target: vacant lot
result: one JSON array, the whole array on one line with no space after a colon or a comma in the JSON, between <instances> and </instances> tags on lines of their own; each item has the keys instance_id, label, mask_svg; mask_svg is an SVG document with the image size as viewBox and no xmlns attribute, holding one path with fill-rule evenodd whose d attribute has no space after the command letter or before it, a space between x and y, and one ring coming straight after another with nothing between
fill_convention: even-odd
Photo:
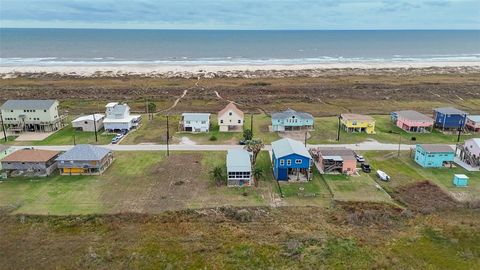
<instances>
[{"instance_id":1,"label":"vacant lot","mask_svg":"<svg viewBox=\"0 0 480 270\"><path fill-rule=\"evenodd\" d=\"M14 209L14 213L45 214L56 214L60 215L73 214L114 213L125 212L156 213L168 210L191 208L199 208L223 205L233 205L250 206L269 205L272 197L272 191L273 183L267 153L262 153L259 158L259 163L265 171L265 179L260 182L259 187L242 189L238 188L217 187L210 179L209 172L216 165L225 166L225 152L191 153L184 153L174 152L168 157L162 152L117 152L115 160L111 167L101 176L63 176L57 175L45 178L33 179L18 179L10 178L0 183L0 206Z\"/></svg>"},{"instance_id":2,"label":"vacant lot","mask_svg":"<svg viewBox=\"0 0 480 270\"><path fill-rule=\"evenodd\" d=\"M367 152L366 157L373 167L373 170L379 169L384 171L392 177L390 182L377 181L386 189L392 191L407 185L425 181L430 181L437 185L451 196L460 201L472 201L480 199L480 172L468 172L461 167L447 168L423 168L415 162L408 152L402 153L400 158L396 158L396 153L386 152ZM453 174L465 174L470 177L469 186L465 188L461 188L453 186Z\"/></svg>"}]
</instances>

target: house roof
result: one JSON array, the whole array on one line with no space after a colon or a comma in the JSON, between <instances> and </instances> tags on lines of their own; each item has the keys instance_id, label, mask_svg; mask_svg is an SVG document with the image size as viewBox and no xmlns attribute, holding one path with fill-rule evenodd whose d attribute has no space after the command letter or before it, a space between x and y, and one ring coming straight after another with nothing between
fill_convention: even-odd
<instances>
[{"instance_id":1,"label":"house roof","mask_svg":"<svg viewBox=\"0 0 480 270\"><path fill-rule=\"evenodd\" d=\"M243 118L244 117L244 113L239 109L237 107L233 102L230 102L227 106L220 111L218 113L219 118L229 111L233 111L238 115Z\"/></svg>"},{"instance_id":2,"label":"house roof","mask_svg":"<svg viewBox=\"0 0 480 270\"><path fill-rule=\"evenodd\" d=\"M470 140L474 142L474 143L480 147L480 138L473 138L466 141L470 141Z\"/></svg>"},{"instance_id":3,"label":"house roof","mask_svg":"<svg viewBox=\"0 0 480 270\"><path fill-rule=\"evenodd\" d=\"M208 121L210 116L210 113L182 113L183 120L188 121Z\"/></svg>"},{"instance_id":4,"label":"house roof","mask_svg":"<svg viewBox=\"0 0 480 270\"><path fill-rule=\"evenodd\" d=\"M326 158L333 159L335 159L335 157L341 157L342 160L355 160L355 153L353 150L343 147L318 147L320 148L316 148L316 150L319 154L320 155Z\"/></svg>"},{"instance_id":5,"label":"house roof","mask_svg":"<svg viewBox=\"0 0 480 270\"><path fill-rule=\"evenodd\" d=\"M107 108L116 106L118 103L119 102L112 102L108 103L105 107Z\"/></svg>"},{"instance_id":6,"label":"house roof","mask_svg":"<svg viewBox=\"0 0 480 270\"><path fill-rule=\"evenodd\" d=\"M128 115L127 117L121 118L105 118L103 122L104 124L115 123L127 123L132 121L136 119L141 117L141 115Z\"/></svg>"},{"instance_id":7,"label":"house roof","mask_svg":"<svg viewBox=\"0 0 480 270\"><path fill-rule=\"evenodd\" d=\"M81 144L73 146L74 147L62 154L55 160L60 161L70 161L74 160L87 161L98 161L102 159L111 152L111 150L104 148L86 144Z\"/></svg>"},{"instance_id":8,"label":"house roof","mask_svg":"<svg viewBox=\"0 0 480 270\"><path fill-rule=\"evenodd\" d=\"M73 120L72 123L75 122L92 121L93 121L94 118L92 113L91 115L89 115L81 116ZM95 114L95 120L97 121L105 116L104 114Z\"/></svg>"},{"instance_id":9,"label":"house roof","mask_svg":"<svg viewBox=\"0 0 480 270\"><path fill-rule=\"evenodd\" d=\"M232 149L227 151L227 170L230 171L239 171L237 172L246 171L251 171L251 163L250 154L248 151L241 149Z\"/></svg>"},{"instance_id":10,"label":"house roof","mask_svg":"<svg viewBox=\"0 0 480 270\"><path fill-rule=\"evenodd\" d=\"M421 146L426 152L431 153L441 153L450 152L454 152L453 148L451 146L443 144L422 144L418 145Z\"/></svg>"},{"instance_id":11,"label":"house roof","mask_svg":"<svg viewBox=\"0 0 480 270\"><path fill-rule=\"evenodd\" d=\"M457 178L465 179L469 179L468 176L467 176L464 174L455 174L453 175Z\"/></svg>"},{"instance_id":12,"label":"house roof","mask_svg":"<svg viewBox=\"0 0 480 270\"><path fill-rule=\"evenodd\" d=\"M300 142L289 138L285 138L272 142L271 146L276 158L279 158L287 156L293 154L295 154L306 157L311 159L311 156L306 147Z\"/></svg>"},{"instance_id":13,"label":"house roof","mask_svg":"<svg viewBox=\"0 0 480 270\"><path fill-rule=\"evenodd\" d=\"M395 112L397 115L403 118L414 121L429 121L433 122L434 121L433 118L430 117L426 115L413 110L402 110L404 111L399 111Z\"/></svg>"},{"instance_id":14,"label":"house roof","mask_svg":"<svg viewBox=\"0 0 480 270\"><path fill-rule=\"evenodd\" d=\"M32 149L22 149L16 151L2 159L2 162L46 162L58 155L60 153L57 151L46 150Z\"/></svg>"},{"instance_id":15,"label":"house roof","mask_svg":"<svg viewBox=\"0 0 480 270\"><path fill-rule=\"evenodd\" d=\"M468 113L464 111L462 111L453 107L443 107L439 108L435 108L434 111L439 112L443 114L448 114L450 115L455 114L464 115L468 115Z\"/></svg>"},{"instance_id":16,"label":"house roof","mask_svg":"<svg viewBox=\"0 0 480 270\"><path fill-rule=\"evenodd\" d=\"M353 120L362 121L375 121L373 117L367 115L355 114L341 114L341 118L342 118L346 120L355 121Z\"/></svg>"},{"instance_id":17,"label":"house roof","mask_svg":"<svg viewBox=\"0 0 480 270\"><path fill-rule=\"evenodd\" d=\"M311 114L302 112L298 112L294 110L290 109L288 109L282 112L273 113L272 115L272 119L284 119L289 118L293 116L295 116L298 118L313 120L313 116Z\"/></svg>"},{"instance_id":18,"label":"house roof","mask_svg":"<svg viewBox=\"0 0 480 270\"><path fill-rule=\"evenodd\" d=\"M480 115L471 115L467 116L468 119L474 122L480 122Z\"/></svg>"},{"instance_id":19,"label":"house roof","mask_svg":"<svg viewBox=\"0 0 480 270\"><path fill-rule=\"evenodd\" d=\"M58 102L57 100L7 100L0 108L0 109L5 110L17 110L21 109L22 110L26 109L33 110L43 110L50 109L54 104Z\"/></svg>"}]
</instances>

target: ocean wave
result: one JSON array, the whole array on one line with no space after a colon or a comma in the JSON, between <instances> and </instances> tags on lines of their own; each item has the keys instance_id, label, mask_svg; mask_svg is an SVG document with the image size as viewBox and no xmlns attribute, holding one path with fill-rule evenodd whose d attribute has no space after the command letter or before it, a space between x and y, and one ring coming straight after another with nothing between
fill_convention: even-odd
<instances>
[{"instance_id":1,"label":"ocean wave","mask_svg":"<svg viewBox=\"0 0 480 270\"><path fill-rule=\"evenodd\" d=\"M265 58L251 59L238 56L195 58L190 58L186 56L166 59L148 60L124 59L114 57L76 58L42 57L22 58L20 57L0 58L0 66L8 67L23 66L75 66L122 65L163 65L167 66L174 65L184 66L195 65L282 65L309 64L323 64L346 63L376 63L393 62L397 63L436 62L476 62L480 63L480 54L431 55L419 55L415 56L401 55L394 55L391 57L360 57L326 56L303 58Z\"/></svg>"}]
</instances>

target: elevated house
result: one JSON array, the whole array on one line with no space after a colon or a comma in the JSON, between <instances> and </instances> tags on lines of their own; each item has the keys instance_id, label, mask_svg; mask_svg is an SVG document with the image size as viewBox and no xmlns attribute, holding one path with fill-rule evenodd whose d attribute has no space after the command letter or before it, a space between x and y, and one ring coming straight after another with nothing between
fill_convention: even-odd
<instances>
[{"instance_id":1,"label":"elevated house","mask_svg":"<svg viewBox=\"0 0 480 270\"><path fill-rule=\"evenodd\" d=\"M292 109L288 109L282 112L273 113L271 119L272 117L272 131L287 131L302 130L306 129L308 130L313 129L314 125L314 119L312 115L308 113L298 112Z\"/></svg>"},{"instance_id":2,"label":"elevated house","mask_svg":"<svg viewBox=\"0 0 480 270\"><path fill-rule=\"evenodd\" d=\"M445 166L449 164L454 161L455 153L454 149L448 145L438 144L417 144L415 150L415 155L414 159L416 163L417 163L423 167L430 168L437 168Z\"/></svg>"},{"instance_id":3,"label":"elevated house","mask_svg":"<svg viewBox=\"0 0 480 270\"><path fill-rule=\"evenodd\" d=\"M456 129L462 128L463 129L466 123L466 118L468 113L457 109L452 107L443 107L434 109L434 113L435 127L439 128L443 130Z\"/></svg>"},{"instance_id":4,"label":"elevated house","mask_svg":"<svg viewBox=\"0 0 480 270\"><path fill-rule=\"evenodd\" d=\"M210 126L210 113L183 113L182 115L182 119L180 123L180 128L182 131L189 132L197 133L200 132L209 132Z\"/></svg>"},{"instance_id":5,"label":"elevated house","mask_svg":"<svg viewBox=\"0 0 480 270\"><path fill-rule=\"evenodd\" d=\"M316 165L320 172L326 174L337 174L354 175L357 171L356 166L357 162L355 157L355 153L353 150L343 147L321 147L310 150Z\"/></svg>"},{"instance_id":6,"label":"elevated house","mask_svg":"<svg viewBox=\"0 0 480 270\"><path fill-rule=\"evenodd\" d=\"M104 172L110 165L113 161L113 152L108 149L91 145L82 144L80 145L76 145L72 148L59 156L56 160L58 163L58 167L62 175L98 175Z\"/></svg>"},{"instance_id":7,"label":"elevated house","mask_svg":"<svg viewBox=\"0 0 480 270\"><path fill-rule=\"evenodd\" d=\"M243 149L232 149L227 151L227 159L226 163L227 169L227 186L232 187L238 186L239 187L246 186L250 186L252 183L252 175L251 154L247 151Z\"/></svg>"},{"instance_id":8,"label":"elevated house","mask_svg":"<svg viewBox=\"0 0 480 270\"><path fill-rule=\"evenodd\" d=\"M458 157L459 159L472 167L476 168L480 168L480 138L473 138L471 139L465 140L464 144L459 146L457 151Z\"/></svg>"},{"instance_id":9,"label":"elevated house","mask_svg":"<svg viewBox=\"0 0 480 270\"><path fill-rule=\"evenodd\" d=\"M404 110L402 111L397 111L392 113L391 116L392 121L400 128L408 132L415 133L422 133L429 132L432 130L434 123L434 119L428 116L413 110Z\"/></svg>"},{"instance_id":10,"label":"elevated house","mask_svg":"<svg viewBox=\"0 0 480 270\"><path fill-rule=\"evenodd\" d=\"M480 132L480 115L468 115L466 121L466 128L474 132Z\"/></svg>"},{"instance_id":11,"label":"elevated house","mask_svg":"<svg viewBox=\"0 0 480 270\"><path fill-rule=\"evenodd\" d=\"M272 165L275 179L278 181L306 181L310 180L312 175L311 166L312 157L305 146L301 142L287 138L272 142Z\"/></svg>"},{"instance_id":12,"label":"elevated house","mask_svg":"<svg viewBox=\"0 0 480 270\"><path fill-rule=\"evenodd\" d=\"M104 114L92 114L90 115L80 116L72 121L72 127L79 130L87 132L91 132L98 131L102 129L104 125L103 123L105 116Z\"/></svg>"},{"instance_id":13,"label":"elevated house","mask_svg":"<svg viewBox=\"0 0 480 270\"><path fill-rule=\"evenodd\" d=\"M375 121L373 117L365 115L357 114L341 114L340 117L341 125L346 132L361 133L374 134L375 132Z\"/></svg>"},{"instance_id":14,"label":"elevated house","mask_svg":"<svg viewBox=\"0 0 480 270\"><path fill-rule=\"evenodd\" d=\"M244 118L244 113L236 107L235 103L230 102L226 107L219 112L217 118L218 118L219 132L240 132L243 130Z\"/></svg>"},{"instance_id":15,"label":"elevated house","mask_svg":"<svg viewBox=\"0 0 480 270\"><path fill-rule=\"evenodd\" d=\"M3 170L12 176L22 175L23 176L47 176L51 174L57 167L57 162L54 160L58 157L59 153L58 151L43 150L33 149L22 149L14 152L5 157L1 160L2 168Z\"/></svg>"},{"instance_id":16,"label":"elevated house","mask_svg":"<svg viewBox=\"0 0 480 270\"><path fill-rule=\"evenodd\" d=\"M12 148L10 146L1 144L0 147L0 160L2 159L13 152ZM1 162L0 163L0 170L2 169Z\"/></svg>"},{"instance_id":17,"label":"elevated house","mask_svg":"<svg viewBox=\"0 0 480 270\"><path fill-rule=\"evenodd\" d=\"M12 132L22 132L26 131L35 132L50 132L55 131L63 127L64 125L63 121L65 117L60 115L58 110L59 102L56 100L7 100L0 108L5 127Z\"/></svg>"},{"instance_id":18,"label":"elevated house","mask_svg":"<svg viewBox=\"0 0 480 270\"><path fill-rule=\"evenodd\" d=\"M104 127L106 131L112 132L123 131L128 131L136 127L140 124L141 120L141 115L134 115L130 114L130 107L126 104L120 104L116 102L112 102L105 105L106 111L105 117L103 120Z\"/></svg>"}]
</instances>

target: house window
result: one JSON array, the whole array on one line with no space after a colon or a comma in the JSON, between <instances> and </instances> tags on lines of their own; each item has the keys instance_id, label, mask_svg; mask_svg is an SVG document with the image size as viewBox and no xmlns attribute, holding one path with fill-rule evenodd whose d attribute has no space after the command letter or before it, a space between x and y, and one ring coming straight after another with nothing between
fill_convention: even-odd
<instances>
[{"instance_id":1,"label":"house window","mask_svg":"<svg viewBox=\"0 0 480 270\"><path fill-rule=\"evenodd\" d=\"M190 121L186 121L186 124L190 124Z\"/></svg>"},{"instance_id":2,"label":"house window","mask_svg":"<svg viewBox=\"0 0 480 270\"><path fill-rule=\"evenodd\" d=\"M229 116L232 116L232 112L229 112Z\"/></svg>"},{"instance_id":3,"label":"house window","mask_svg":"<svg viewBox=\"0 0 480 270\"><path fill-rule=\"evenodd\" d=\"M295 162L295 164L302 164L302 160L300 159L296 159Z\"/></svg>"},{"instance_id":4,"label":"house window","mask_svg":"<svg viewBox=\"0 0 480 270\"><path fill-rule=\"evenodd\" d=\"M291 164L291 160L289 158L287 161L287 166L290 166Z\"/></svg>"},{"instance_id":5,"label":"house window","mask_svg":"<svg viewBox=\"0 0 480 270\"><path fill-rule=\"evenodd\" d=\"M219 120L221 121L219 122L223 124L225 122L223 120Z\"/></svg>"},{"instance_id":6,"label":"house window","mask_svg":"<svg viewBox=\"0 0 480 270\"><path fill-rule=\"evenodd\" d=\"M241 124L241 120L238 120L238 124Z\"/></svg>"},{"instance_id":7,"label":"house window","mask_svg":"<svg viewBox=\"0 0 480 270\"><path fill-rule=\"evenodd\" d=\"M47 110L44 110L44 112L47 112Z\"/></svg>"},{"instance_id":8,"label":"house window","mask_svg":"<svg viewBox=\"0 0 480 270\"><path fill-rule=\"evenodd\" d=\"M85 120L84 124L88 124L87 120L86 122Z\"/></svg>"},{"instance_id":9,"label":"house window","mask_svg":"<svg viewBox=\"0 0 480 270\"><path fill-rule=\"evenodd\" d=\"M206 124L206 121L201 121L202 124Z\"/></svg>"},{"instance_id":10,"label":"house window","mask_svg":"<svg viewBox=\"0 0 480 270\"><path fill-rule=\"evenodd\" d=\"M285 162L282 158L280 161L280 166L284 166Z\"/></svg>"}]
</instances>

